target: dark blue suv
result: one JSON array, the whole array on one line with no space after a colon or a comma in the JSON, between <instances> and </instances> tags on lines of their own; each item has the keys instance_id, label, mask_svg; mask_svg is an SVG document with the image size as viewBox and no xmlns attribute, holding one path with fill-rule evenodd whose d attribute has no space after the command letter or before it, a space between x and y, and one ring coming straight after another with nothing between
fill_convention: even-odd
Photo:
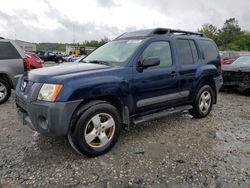
<instances>
[{"instance_id":1,"label":"dark blue suv","mask_svg":"<svg viewBox=\"0 0 250 188\"><path fill-rule=\"evenodd\" d=\"M103 154L112 148L117 141L122 128L128 128L132 124L138 124L150 120L158 118L177 112L188 110L194 118L201 118L206 116L210 113L213 104L217 103L217 93L221 83L221 68L220 57L217 46L211 39L205 38L203 34L177 30L158 28L159 29L144 30L126 33L97 49L77 64L73 65L50 67L32 71L20 78L16 91L16 99L19 121L42 134L49 134L59 136L68 136L69 142L76 151L91 156L95 156Z\"/></svg>"}]
</instances>

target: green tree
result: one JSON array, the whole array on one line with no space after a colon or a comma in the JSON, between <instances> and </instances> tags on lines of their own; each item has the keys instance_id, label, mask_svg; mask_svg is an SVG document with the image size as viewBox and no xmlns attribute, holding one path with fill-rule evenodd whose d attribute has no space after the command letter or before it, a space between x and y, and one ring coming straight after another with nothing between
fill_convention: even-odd
<instances>
[{"instance_id":1,"label":"green tree","mask_svg":"<svg viewBox=\"0 0 250 188\"><path fill-rule=\"evenodd\" d=\"M248 32L249 33L245 33L242 35L236 40L232 42L227 45L227 48L231 50L242 51L250 51L250 33Z\"/></svg>"},{"instance_id":2,"label":"green tree","mask_svg":"<svg viewBox=\"0 0 250 188\"><path fill-rule=\"evenodd\" d=\"M204 24L199 30L198 28L198 32L205 34L205 36L214 40L215 41L217 41L218 37L218 31L217 27L211 24Z\"/></svg>"},{"instance_id":3,"label":"green tree","mask_svg":"<svg viewBox=\"0 0 250 188\"><path fill-rule=\"evenodd\" d=\"M99 41L95 40L93 40L87 41L87 40L83 42L83 46L95 47L99 47L105 44L110 41L107 37L105 37Z\"/></svg>"},{"instance_id":4,"label":"green tree","mask_svg":"<svg viewBox=\"0 0 250 188\"><path fill-rule=\"evenodd\" d=\"M234 18L229 18L231 19L226 20L222 28L218 30L218 39L217 44L223 48L221 49L225 49L228 48L228 44L233 42L234 41L239 39L244 33L241 29L241 28L238 23L238 22L239 21Z\"/></svg>"}]
</instances>

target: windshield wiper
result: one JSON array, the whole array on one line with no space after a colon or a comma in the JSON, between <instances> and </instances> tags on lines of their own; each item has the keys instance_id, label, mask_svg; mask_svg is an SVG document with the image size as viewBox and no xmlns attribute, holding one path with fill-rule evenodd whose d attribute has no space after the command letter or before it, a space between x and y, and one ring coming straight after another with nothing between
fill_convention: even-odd
<instances>
[{"instance_id":1,"label":"windshield wiper","mask_svg":"<svg viewBox=\"0 0 250 188\"><path fill-rule=\"evenodd\" d=\"M104 65L111 66L111 62L103 61L98 60L94 60L92 61L88 61L88 63L91 63Z\"/></svg>"}]
</instances>

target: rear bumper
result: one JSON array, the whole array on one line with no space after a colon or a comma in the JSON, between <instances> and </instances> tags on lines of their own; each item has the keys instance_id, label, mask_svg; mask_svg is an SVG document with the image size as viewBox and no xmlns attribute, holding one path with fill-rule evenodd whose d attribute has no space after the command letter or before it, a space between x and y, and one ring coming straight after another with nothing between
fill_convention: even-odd
<instances>
[{"instance_id":1,"label":"rear bumper","mask_svg":"<svg viewBox=\"0 0 250 188\"><path fill-rule=\"evenodd\" d=\"M66 136L68 132L72 115L77 107L82 101L82 100L66 102L57 102L53 103L42 101L36 101L29 103L27 103L17 96L16 98L16 102L18 114L18 119L20 123L24 125L28 125L30 128L35 130L43 134L48 134L58 136Z\"/></svg>"},{"instance_id":2,"label":"rear bumper","mask_svg":"<svg viewBox=\"0 0 250 188\"><path fill-rule=\"evenodd\" d=\"M214 80L217 92L219 92L219 91L223 84L223 81L222 76L220 76L215 78L214 79Z\"/></svg>"}]
</instances>

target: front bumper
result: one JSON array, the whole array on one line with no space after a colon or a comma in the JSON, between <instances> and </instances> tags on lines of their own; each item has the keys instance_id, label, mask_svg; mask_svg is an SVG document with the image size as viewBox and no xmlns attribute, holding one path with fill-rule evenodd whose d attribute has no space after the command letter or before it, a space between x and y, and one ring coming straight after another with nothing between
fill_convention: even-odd
<instances>
[{"instance_id":1,"label":"front bumper","mask_svg":"<svg viewBox=\"0 0 250 188\"><path fill-rule=\"evenodd\" d=\"M238 91L242 91L249 90L250 88L250 82L245 83L247 82L233 81L227 81L223 83L223 87L226 88L234 88L240 90Z\"/></svg>"},{"instance_id":2,"label":"front bumper","mask_svg":"<svg viewBox=\"0 0 250 188\"><path fill-rule=\"evenodd\" d=\"M16 102L18 114L18 119L21 124L26 125L42 134L49 134L57 136L66 136L68 132L72 116L75 110L82 101L82 100L73 101L67 102L56 102L54 103L42 101L34 101L30 103L27 102L20 97L16 96Z\"/></svg>"}]
</instances>

